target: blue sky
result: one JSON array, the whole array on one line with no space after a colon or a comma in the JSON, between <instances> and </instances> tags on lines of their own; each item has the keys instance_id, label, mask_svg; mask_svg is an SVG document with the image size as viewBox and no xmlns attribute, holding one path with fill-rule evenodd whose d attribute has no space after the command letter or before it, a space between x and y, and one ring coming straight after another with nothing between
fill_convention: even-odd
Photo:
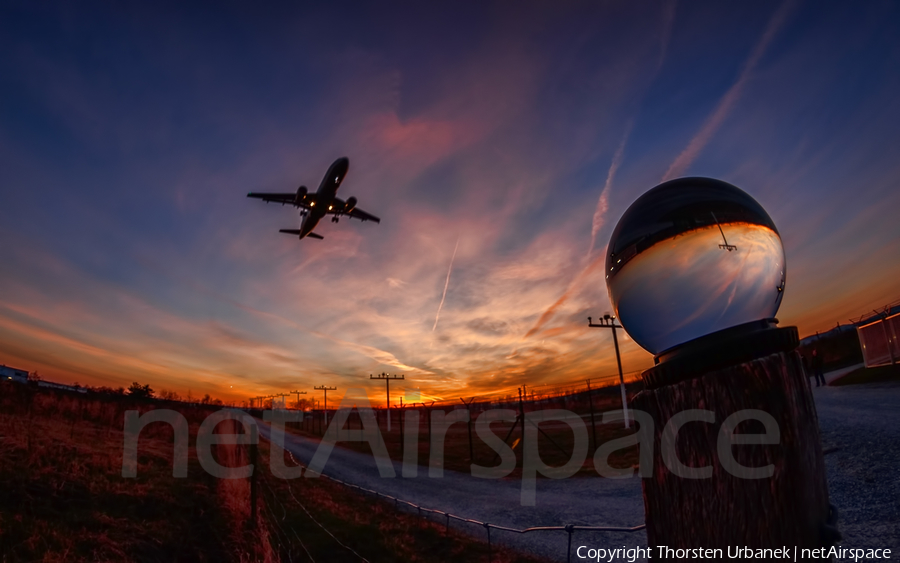
<instances>
[{"instance_id":1,"label":"blue sky","mask_svg":"<svg viewBox=\"0 0 900 563\"><path fill-rule=\"evenodd\" d=\"M900 5L875 1L863 3L814 2L478 3L330 3L326 5L4 3L0 15L0 210L0 362L40 372L54 380L113 385L139 380L160 387L237 398L323 382L345 388L378 371L401 372L430 396L504 392L517 386L609 376L616 368L609 335L586 328L585 317L610 310L606 288L596 267L618 218L639 195L669 177L699 175L721 178L745 190L766 208L781 232L789 268L780 319L808 335L897 298L900 235L897 149L900 145ZM250 190L293 191L300 183L315 187L331 161L348 155L352 166L340 194L357 196L360 207L382 218L382 224L322 224L323 241L297 241L276 231L297 226L296 211L245 199ZM624 369L635 372L652 364L651 356L626 340Z\"/></svg>"}]
</instances>

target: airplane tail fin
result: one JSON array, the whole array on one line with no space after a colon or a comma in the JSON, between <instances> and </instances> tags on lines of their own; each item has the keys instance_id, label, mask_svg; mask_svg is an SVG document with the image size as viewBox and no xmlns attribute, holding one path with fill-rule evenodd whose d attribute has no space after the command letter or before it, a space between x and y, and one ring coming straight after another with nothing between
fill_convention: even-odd
<instances>
[{"instance_id":1,"label":"airplane tail fin","mask_svg":"<svg viewBox=\"0 0 900 563\"><path fill-rule=\"evenodd\" d=\"M324 239L324 237L316 233L312 232L311 232L306 236L313 238L319 239L320 240Z\"/></svg>"}]
</instances>

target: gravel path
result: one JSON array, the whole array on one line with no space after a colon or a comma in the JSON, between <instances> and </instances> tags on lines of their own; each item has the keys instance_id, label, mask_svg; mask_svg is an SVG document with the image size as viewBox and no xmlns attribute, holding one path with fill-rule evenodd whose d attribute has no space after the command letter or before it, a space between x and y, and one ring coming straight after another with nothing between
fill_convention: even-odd
<instances>
[{"instance_id":1,"label":"gravel path","mask_svg":"<svg viewBox=\"0 0 900 563\"><path fill-rule=\"evenodd\" d=\"M900 383L813 388L818 412L824 450L838 448L825 456L831 502L839 509L839 526L844 538L840 545L852 548L890 548L893 560L900 556Z\"/></svg>"},{"instance_id":2,"label":"gravel path","mask_svg":"<svg viewBox=\"0 0 900 563\"><path fill-rule=\"evenodd\" d=\"M466 474L446 471L441 479L427 477L427 468L420 467L418 478L402 478L400 464L394 464L397 478L381 479L371 456L335 447L323 473L332 477L421 505L476 520L519 529L537 526L579 525L632 527L643 523L644 515L640 480L636 478L620 480L585 478L558 480L538 479L536 507L520 506L520 481L478 479ZM814 388L824 448L835 450L825 456L831 500L838 508L844 548L890 548L895 559L900 550L900 384ZM565 532L536 532L522 535L493 530L492 539L553 560L566 561L567 536ZM574 551L580 544L593 547L646 546L644 531L633 533L577 532L573 535L573 561L577 561ZM308 464L318 444L313 441L289 434L285 445L301 461ZM485 530L475 525L454 522L450 525L485 539ZM269 429L260 424L261 434L268 439Z\"/></svg>"}]
</instances>

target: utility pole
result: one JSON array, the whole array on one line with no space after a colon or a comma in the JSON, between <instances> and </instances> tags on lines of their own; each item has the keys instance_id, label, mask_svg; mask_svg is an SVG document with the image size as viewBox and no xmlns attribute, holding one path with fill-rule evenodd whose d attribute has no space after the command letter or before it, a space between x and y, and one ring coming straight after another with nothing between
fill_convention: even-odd
<instances>
[{"instance_id":1,"label":"utility pole","mask_svg":"<svg viewBox=\"0 0 900 563\"><path fill-rule=\"evenodd\" d=\"M465 405L468 413L468 420L467 424L468 432L469 450L470 456L469 460L474 463L473 441L472 438L472 423L473 423L471 411L471 405L474 401L475 397L473 397L467 402L462 398L460 397L461 402Z\"/></svg>"},{"instance_id":2,"label":"utility pole","mask_svg":"<svg viewBox=\"0 0 900 563\"><path fill-rule=\"evenodd\" d=\"M592 434L594 449L595 452L597 448L596 426L594 410L592 396L592 392L590 384L590 378L587 381L587 388L589 403L591 422Z\"/></svg>"},{"instance_id":3,"label":"utility pole","mask_svg":"<svg viewBox=\"0 0 900 563\"><path fill-rule=\"evenodd\" d=\"M298 406L300 401L300 396L301 394L305 395L308 393L305 391L294 390L290 392L297 395L297 400Z\"/></svg>"},{"instance_id":4,"label":"utility pole","mask_svg":"<svg viewBox=\"0 0 900 563\"><path fill-rule=\"evenodd\" d=\"M273 398L277 397L281 397L282 399L282 404L286 407L285 403L284 398L290 394L291 393L281 393L273 395ZM273 400L273 410L275 405Z\"/></svg>"},{"instance_id":5,"label":"utility pole","mask_svg":"<svg viewBox=\"0 0 900 563\"><path fill-rule=\"evenodd\" d=\"M327 390L336 390L336 387L320 386L313 388L316 390L324 390L323 414L323 418L325 426L327 426Z\"/></svg>"},{"instance_id":6,"label":"utility pole","mask_svg":"<svg viewBox=\"0 0 900 563\"><path fill-rule=\"evenodd\" d=\"M401 457L402 457L404 438L405 414L404 409L403 398L401 395L400 400L400 415L399 419L400 427L400 435L401 453Z\"/></svg>"},{"instance_id":7,"label":"utility pole","mask_svg":"<svg viewBox=\"0 0 900 563\"><path fill-rule=\"evenodd\" d=\"M621 362L619 349L617 339L617 329L623 329L622 325L616 324L616 317L612 316L607 313L600 320L599 324L592 323L592 317L588 317L589 323L588 327L607 328L612 330L614 346L615 349L620 381L621 395L624 417L625 428L630 428L630 424L626 397L626 393Z\"/></svg>"},{"instance_id":8,"label":"utility pole","mask_svg":"<svg viewBox=\"0 0 900 563\"><path fill-rule=\"evenodd\" d=\"M525 435L525 418L523 396L523 392L524 384L522 388L518 388L519 398L519 416L521 427L521 442L522 446L521 450L523 454L523 465L524 463L524 457Z\"/></svg>"},{"instance_id":9,"label":"utility pole","mask_svg":"<svg viewBox=\"0 0 900 563\"><path fill-rule=\"evenodd\" d=\"M383 373L375 375L370 374L370 380L384 380L386 384L387 408L387 431L391 432L390 400L389 386L390 380L404 380L405 376L402 374L400 375Z\"/></svg>"}]
</instances>

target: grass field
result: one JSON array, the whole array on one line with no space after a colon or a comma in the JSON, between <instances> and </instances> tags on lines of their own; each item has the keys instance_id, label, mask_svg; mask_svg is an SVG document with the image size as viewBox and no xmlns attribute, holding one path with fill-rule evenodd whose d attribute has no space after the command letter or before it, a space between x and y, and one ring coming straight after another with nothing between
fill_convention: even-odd
<instances>
[{"instance_id":1,"label":"grass field","mask_svg":"<svg viewBox=\"0 0 900 563\"><path fill-rule=\"evenodd\" d=\"M479 438L473 421L471 436L471 456L470 451L469 430L465 422L456 422L447 430L443 443L445 468L469 474L472 462L482 466L493 466L499 464L495 451ZM538 445L542 461L553 466L561 466L567 462L573 449L574 434L565 423L549 421L538 425L543 432L538 432ZM600 444L633 434L635 429L625 429L623 423L599 424L603 412L621 409L620 399L616 396L598 394L593 397L596 426L596 443ZM576 476L598 476L593 464L594 442L588 404L576 402L560 401L535 405L526 402L526 413L539 408L568 410L582 416L589 438L588 455ZM404 437L400 430L401 415L399 409L393 409L391 431L388 433L384 409L380 410L377 416L380 430L391 459L397 462L403 461ZM516 455L517 465L508 478L514 479L521 477L522 459L521 425L507 422L493 422L490 429L501 439L506 438ZM427 410L419 408L418 449L418 464L427 466L431 455L433 428L429 430ZM323 434L321 411L307 417L304 423L289 423L287 428L294 433L317 441ZM612 453L608 463L614 467L632 467L638 463L639 446L635 445ZM340 446L356 451L372 454L368 442L338 442ZM344 429L360 429L363 425L356 410L350 412ZM480 412L472 409L473 419L477 420ZM405 416L413 409L406 409ZM335 416L332 411L329 421Z\"/></svg>"},{"instance_id":2,"label":"grass field","mask_svg":"<svg viewBox=\"0 0 900 563\"><path fill-rule=\"evenodd\" d=\"M113 561L122 562L221 561L232 562L327 561L488 561L488 544L439 524L397 511L393 506L322 479L277 480L268 470L268 444L259 445L256 485L258 491L256 520L252 519L250 480L212 478L200 467L194 447L197 429L212 408L43 390L24 385L0 383L0 533L0 561ZM191 435L187 479L173 478L173 430L163 422L150 424L141 432L136 479L122 478L123 413L131 408L144 412L153 408L177 409L188 421ZM217 445L213 453L220 464L236 467L247 463L250 453L248 446ZM493 545L492 561L538 563L542 560ZM217 431L229 430L223 422Z\"/></svg>"}]
</instances>

